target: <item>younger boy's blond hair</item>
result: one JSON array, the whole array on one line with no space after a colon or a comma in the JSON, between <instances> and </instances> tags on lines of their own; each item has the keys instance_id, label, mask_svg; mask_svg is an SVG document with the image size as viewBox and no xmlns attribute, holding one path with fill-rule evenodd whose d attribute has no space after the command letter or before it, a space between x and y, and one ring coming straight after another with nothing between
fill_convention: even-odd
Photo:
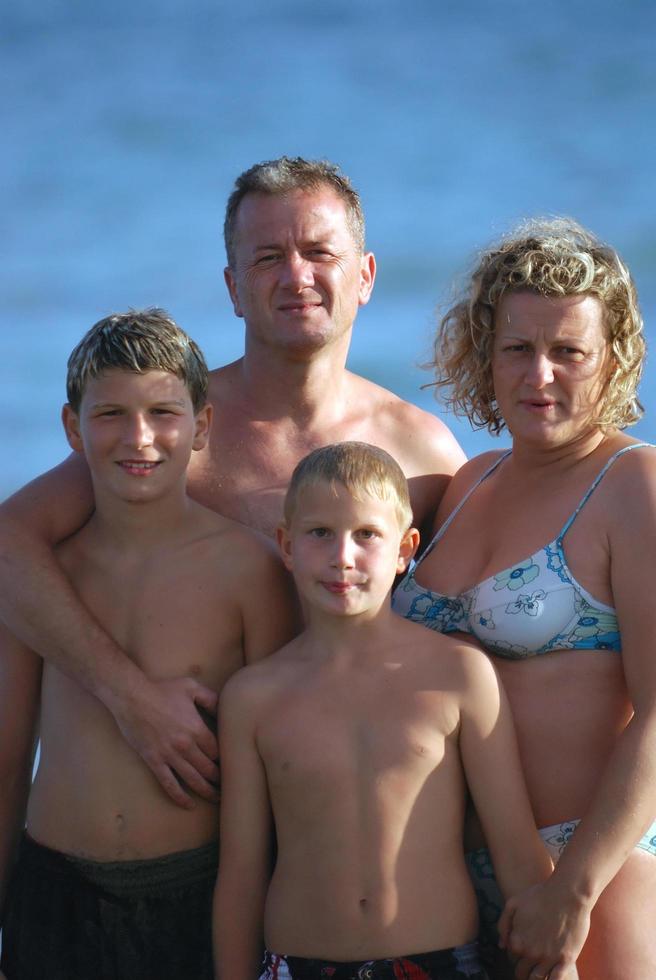
<instances>
[{"instance_id":1,"label":"younger boy's blond hair","mask_svg":"<svg viewBox=\"0 0 656 980\"><path fill-rule=\"evenodd\" d=\"M400 529L405 532L412 524L412 513L407 480L396 460L381 448L363 442L349 441L329 445L315 450L302 459L294 469L284 502L284 523L289 527L296 511L300 493L306 488L317 484L342 485L355 499L360 500L365 496L371 496L394 504Z\"/></svg>"}]
</instances>

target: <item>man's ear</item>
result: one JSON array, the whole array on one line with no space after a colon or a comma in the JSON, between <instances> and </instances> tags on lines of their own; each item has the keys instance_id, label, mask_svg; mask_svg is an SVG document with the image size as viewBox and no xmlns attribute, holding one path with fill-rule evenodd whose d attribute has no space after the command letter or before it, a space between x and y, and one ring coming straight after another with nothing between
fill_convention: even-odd
<instances>
[{"instance_id":1,"label":"man's ear","mask_svg":"<svg viewBox=\"0 0 656 980\"><path fill-rule=\"evenodd\" d=\"M282 560L288 571L292 572L292 561L291 536L287 527L285 524L280 524L276 530L276 539L280 552Z\"/></svg>"},{"instance_id":2,"label":"man's ear","mask_svg":"<svg viewBox=\"0 0 656 980\"><path fill-rule=\"evenodd\" d=\"M194 436L192 444L192 450L197 451L203 449L208 442L211 425L213 410L212 406L207 402L195 415L194 425L195 424Z\"/></svg>"},{"instance_id":3,"label":"man's ear","mask_svg":"<svg viewBox=\"0 0 656 980\"><path fill-rule=\"evenodd\" d=\"M233 270L228 265L224 270L224 278L232 303L235 315L241 318L243 317L243 312L239 300L235 277Z\"/></svg>"},{"instance_id":4,"label":"man's ear","mask_svg":"<svg viewBox=\"0 0 656 980\"><path fill-rule=\"evenodd\" d=\"M79 418L78 414L74 411L69 403L65 403L62 409L61 417L67 440L70 446L75 452L84 453L82 438L80 433Z\"/></svg>"},{"instance_id":5,"label":"man's ear","mask_svg":"<svg viewBox=\"0 0 656 980\"><path fill-rule=\"evenodd\" d=\"M397 573L404 572L415 554L419 545L420 536L419 532L416 528L412 527L406 531L401 540L399 547L399 553L397 563Z\"/></svg>"},{"instance_id":6,"label":"man's ear","mask_svg":"<svg viewBox=\"0 0 656 980\"><path fill-rule=\"evenodd\" d=\"M360 282L358 298L361 306L366 305L370 298L373 289L376 273L376 262L373 252L362 254L361 260L360 275Z\"/></svg>"}]
</instances>

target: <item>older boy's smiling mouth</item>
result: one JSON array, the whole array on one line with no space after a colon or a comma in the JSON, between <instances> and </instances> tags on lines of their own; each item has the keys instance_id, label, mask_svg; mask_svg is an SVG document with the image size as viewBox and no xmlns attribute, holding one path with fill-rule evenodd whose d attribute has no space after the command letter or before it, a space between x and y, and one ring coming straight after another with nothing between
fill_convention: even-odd
<instances>
[{"instance_id":1,"label":"older boy's smiling mouth","mask_svg":"<svg viewBox=\"0 0 656 980\"><path fill-rule=\"evenodd\" d=\"M134 475L145 476L151 473L160 465L161 461L127 460L120 460L116 462L120 468L129 473Z\"/></svg>"}]
</instances>

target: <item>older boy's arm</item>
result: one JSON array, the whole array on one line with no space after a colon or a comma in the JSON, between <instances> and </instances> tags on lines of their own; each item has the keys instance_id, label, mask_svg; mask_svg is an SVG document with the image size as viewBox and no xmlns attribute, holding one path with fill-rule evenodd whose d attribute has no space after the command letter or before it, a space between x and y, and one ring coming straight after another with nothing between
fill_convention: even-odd
<instances>
[{"instance_id":1,"label":"older boy's arm","mask_svg":"<svg viewBox=\"0 0 656 980\"><path fill-rule=\"evenodd\" d=\"M39 710L42 661L13 637L5 627L0 624L0 926L2 922L6 889L14 861L18 841L24 826L27 800L29 792Z\"/></svg>"},{"instance_id":2,"label":"older boy's arm","mask_svg":"<svg viewBox=\"0 0 656 980\"><path fill-rule=\"evenodd\" d=\"M218 773L214 760L218 751L216 741L196 710L197 703L210 712L216 710L216 694L191 678L152 682L122 651L83 606L55 558L53 546L79 529L93 512L93 494L86 464L80 457L74 456L31 483L0 506L0 617L22 641L98 697L112 713L126 740L142 757L171 798L182 807L193 803L174 774L178 773L195 793L213 800Z\"/></svg>"},{"instance_id":3,"label":"older boy's arm","mask_svg":"<svg viewBox=\"0 0 656 980\"><path fill-rule=\"evenodd\" d=\"M551 873L552 863L537 832L526 789L510 710L503 689L492 665L478 650L463 645L462 650L467 681L461 716L460 746L468 784L490 849L496 874L503 894L507 898L546 880ZM554 924L552 929L544 929L535 943L526 948L516 966L518 980L530 976L550 976L551 980L568 980L577 976L574 965L587 935L587 924L578 920Z\"/></svg>"},{"instance_id":4,"label":"older boy's arm","mask_svg":"<svg viewBox=\"0 0 656 980\"><path fill-rule=\"evenodd\" d=\"M265 771L255 743L256 704L243 671L238 673L226 686L220 700L219 717L219 734L221 749L222 789L220 820L221 855L214 901L213 922L214 953L216 976L222 980L257 980L262 951L264 906L270 873L271 820Z\"/></svg>"}]
</instances>

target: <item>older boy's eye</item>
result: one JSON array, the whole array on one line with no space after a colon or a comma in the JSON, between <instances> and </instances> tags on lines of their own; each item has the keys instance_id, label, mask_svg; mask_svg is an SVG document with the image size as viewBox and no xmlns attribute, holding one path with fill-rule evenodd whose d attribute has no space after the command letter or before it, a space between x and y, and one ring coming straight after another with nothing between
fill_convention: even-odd
<instances>
[{"instance_id":1,"label":"older boy's eye","mask_svg":"<svg viewBox=\"0 0 656 980\"><path fill-rule=\"evenodd\" d=\"M328 529L324 527L319 527L311 529L310 534L315 537L322 538L326 537L329 533Z\"/></svg>"},{"instance_id":2,"label":"older boy's eye","mask_svg":"<svg viewBox=\"0 0 656 980\"><path fill-rule=\"evenodd\" d=\"M376 536L376 532L370 528L363 528L358 531L359 537L368 540L373 538Z\"/></svg>"}]
</instances>

